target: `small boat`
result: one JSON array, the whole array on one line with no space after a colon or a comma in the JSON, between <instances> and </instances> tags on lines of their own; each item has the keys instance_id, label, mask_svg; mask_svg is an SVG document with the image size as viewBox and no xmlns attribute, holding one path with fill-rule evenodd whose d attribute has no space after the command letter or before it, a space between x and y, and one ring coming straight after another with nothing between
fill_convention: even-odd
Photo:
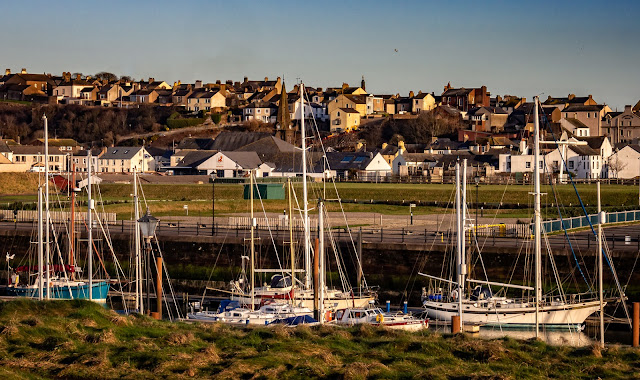
<instances>
[{"instance_id":1,"label":"small boat","mask_svg":"<svg viewBox=\"0 0 640 380\"><path fill-rule=\"evenodd\" d=\"M307 308L294 306L286 302L272 302L261 306L258 310L254 310L244 307L240 307L238 302L230 301L223 301L217 311L199 311L190 313L186 316L188 321L206 322L218 322L233 325L268 325L274 323L296 324L318 322L313 319L313 312Z\"/></svg>"},{"instance_id":2,"label":"small boat","mask_svg":"<svg viewBox=\"0 0 640 380\"><path fill-rule=\"evenodd\" d=\"M377 307L370 307L366 308L349 308L337 310L335 316L333 323L340 325L350 326L360 324L369 324L375 326L381 326L386 328L413 331L418 331L428 328L428 319L423 319L417 318L410 314L385 312L381 309Z\"/></svg>"}]
</instances>

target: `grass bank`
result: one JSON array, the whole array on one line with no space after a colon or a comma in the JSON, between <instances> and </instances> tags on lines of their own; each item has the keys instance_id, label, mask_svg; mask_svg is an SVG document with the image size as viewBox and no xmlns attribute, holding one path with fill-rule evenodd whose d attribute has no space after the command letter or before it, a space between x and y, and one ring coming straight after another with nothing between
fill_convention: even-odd
<instances>
[{"instance_id":1,"label":"grass bank","mask_svg":"<svg viewBox=\"0 0 640 380\"><path fill-rule=\"evenodd\" d=\"M628 348L612 347L602 351L592 348L553 347L537 341L519 341L510 339L482 340L460 335L456 336L431 333L406 333L365 326L343 329L327 327L309 328L233 328L221 325L190 325L156 321L143 317L122 317L95 304L79 301L55 301L42 303L23 300L0 303L0 374L5 378L163 378L216 378L227 379L250 378L341 378L354 379L377 378L599 378L627 378L640 369L640 350Z\"/></svg>"}]
</instances>

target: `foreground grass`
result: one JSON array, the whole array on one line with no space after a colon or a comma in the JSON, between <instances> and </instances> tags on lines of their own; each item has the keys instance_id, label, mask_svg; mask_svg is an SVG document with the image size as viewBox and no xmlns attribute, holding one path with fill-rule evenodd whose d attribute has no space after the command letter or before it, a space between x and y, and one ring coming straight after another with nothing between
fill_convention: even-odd
<instances>
[{"instance_id":1,"label":"foreground grass","mask_svg":"<svg viewBox=\"0 0 640 380\"><path fill-rule=\"evenodd\" d=\"M365 326L348 329L326 327L310 328L233 328L222 325L192 325L156 321L143 317L123 317L94 304L78 301L55 301L43 303L21 300L0 303L0 374L4 378L187 378L346 378L353 379L376 378L598 378L629 378L640 369L640 352L636 349L612 347L604 351L589 348L553 347L537 341L495 340L480 340L463 336L440 335L429 332L410 334Z\"/></svg>"}]
</instances>

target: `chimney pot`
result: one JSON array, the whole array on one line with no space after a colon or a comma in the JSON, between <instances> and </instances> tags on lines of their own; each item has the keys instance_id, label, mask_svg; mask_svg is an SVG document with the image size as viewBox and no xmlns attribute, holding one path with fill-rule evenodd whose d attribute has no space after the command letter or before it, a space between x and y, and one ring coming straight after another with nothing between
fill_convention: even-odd
<instances>
[{"instance_id":1,"label":"chimney pot","mask_svg":"<svg viewBox=\"0 0 640 380\"><path fill-rule=\"evenodd\" d=\"M21 70L21 74L27 74L27 72L26 68L22 68Z\"/></svg>"}]
</instances>

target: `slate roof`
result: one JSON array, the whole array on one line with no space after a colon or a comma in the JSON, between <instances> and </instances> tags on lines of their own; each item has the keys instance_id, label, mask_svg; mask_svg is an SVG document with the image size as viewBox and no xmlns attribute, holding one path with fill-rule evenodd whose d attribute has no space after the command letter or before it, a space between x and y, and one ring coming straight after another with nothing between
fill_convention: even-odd
<instances>
[{"instance_id":1,"label":"slate roof","mask_svg":"<svg viewBox=\"0 0 640 380\"><path fill-rule=\"evenodd\" d=\"M18 145L10 146L11 151L15 154L25 154L29 155L44 154L44 146L38 146ZM58 148L54 147L49 147L49 155L63 155L66 153L61 152Z\"/></svg>"},{"instance_id":2,"label":"slate roof","mask_svg":"<svg viewBox=\"0 0 640 380\"><path fill-rule=\"evenodd\" d=\"M467 95L472 91L475 89L458 88L458 89L451 88L444 92L443 92L441 96L454 96Z\"/></svg>"},{"instance_id":3,"label":"slate roof","mask_svg":"<svg viewBox=\"0 0 640 380\"><path fill-rule=\"evenodd\" d=\"M575 105L573 104L566 107L561 111L564 112L581 112L596 111L600 111L606 106L602 105Z\"/></svg>"},{"instance_id":4,"label":"slate roof","mask_svg":"<svg viewBox=\"0 0 640 380\"><path fill-rule=\"evenodd\" d=\"M338 109L346 113L354 113L358 114L360 113L356 110L352 108L340 108Z\"/></svg>"},{"instance_id":5,"label":"slate roof","mask_svg":"<svg viewBox=\"0 0 640 380\"><path fill-rule=\"evenodd\" d=\"M588 146L574 145L569 145L569 148L576 153L581 156L598 156L600 153L596 150Z\"/></svg>"},{"instance_id":6,"label":"slate roof","mask_svg":"<svg viewBox=\"0 0 640 380\"><path fill-rule=\"evenodd\" d=\"M407 162L437 162L439 158L441 155L437 154L421 153L404 153L403 156Z\"/></svg>"},{"instance_id":7,"label":"slate roof","mask_svg":"<svg viewBox=\"0 0 640 380\"><path fill-rule=\"evenodd\" d=\"M604 142L607 138L608 137L602 136L589 136L585 137L577 137L575 138L581 141L586 141L589 147L591 148L599 151L601 149Z\"/></svg>"},{"instance_id":8,"label":"slate roof","mask_svg":"<svg viewBox=\"0 0 640 380\"><path fill-rule=\"evenodd\" d=\"M589 128L589 127L577 119L573 118L567 118L566 121L573 125L576 128Z\"/></svg>"},{"instance_id":9,"label":"slate roof","mask_svg":"<svg viewBox=\"0 0 640 380\"><path fill-rule=\"evenodd\" d=\"M175 148L177 150L191 149L200 150L211 150L214 143L214 140L211 138L195 138L189 137L181 140Z\"/></svg>"},{"instance_id":10,"label":"slate roof","mask_svg":"<svg viewBox=\"0 0 640 380\"><path fill-rule=\"evenodd\" d=\"M271 136L271 134L262 132L239 132L223 131L215 139L213 144L209 149L221 151L234 151L244 146L263 138Z\"/></svg>"},{"instance_id":11,"label":"slate roof","mask_svg":"<svg viewBox=\"0 0 640 380\"><path fill-rule=\"evenodd\" d=\"M13 151L9 148L9 147L4 141L0 141L0 153L8 153Z\"/></svg>"},{"instance_id":12,"label":"slate roof","mask_svg":"<svg viewBox=\"0 0 640 380\"><path fill-rule=\"evenodd\" d=\"M48 143L50 147L55 146L78 146L80 145L76 140L72 139L50 139L52 138L48 139ZM39 138L34 142L40 145L44 145L44 138Z\"/></svg>"},{"instance_id":13,"label":"slate roof","mask_svg":"<svg viewBox=\"0 0 640 380\"><path fill-rule=\"evenodd\" d=\"M225 152L220 152L235 162L243 168L248 169L254 169L261 165L262 163L256 152L240 152L229 151Z\"/></svg>"},{"instance_id":14,"label":"slate roof","mask_svg":"<svg viewBox=\"0 0 640 380\"><path fill-rule=\"evenodd\" d=\"M364 170L376 155L372 152L327 152L326 155L330 170L350 170L348 169ZM317 162L313 171L320 172L324 171L324 166L322 160Z\"/></svg>"},{"instance_id":15,"label":"slate roof","mask_svg":"<svg viewBox=\"0 0 640 380\"><path fill-rule=\"evenodd\" d=\"M197 151L192 151L186 154L175 166L182 167L196 167L204 162L210 158L217 153L216 151L206 150L195 150Z\"/></svg>"},{"instance_id":16,"label":"slate roof","mask_svg":"<svg viewBox=\"0 0 640 380\"><path fill-rule=\"evenodd\" d=\"M105 153L99 159L130 159L134 157L143 147L109 147Z\"/></svg>"}]
</instances>

